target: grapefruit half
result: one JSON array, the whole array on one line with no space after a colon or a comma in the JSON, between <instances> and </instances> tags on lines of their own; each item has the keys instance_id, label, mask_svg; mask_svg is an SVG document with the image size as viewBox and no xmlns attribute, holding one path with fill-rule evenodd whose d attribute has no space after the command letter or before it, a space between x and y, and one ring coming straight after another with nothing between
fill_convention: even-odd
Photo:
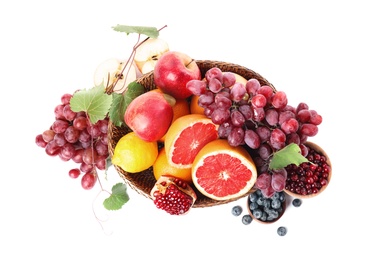
<instances>
[{"instance_id":1,"label":"grapefruit half","mask_svg":"<svg viewBox=\"0 0 384 260\"><path fill-rule=\"evenodd\" d=\"M214 124L211 120L205 116L198 114L188 114L178 118L171 124L165 137L164 144L165 152L170 165L177 168L191 168L193 162L198 152L208 143L218 138L218 125Z\"/></svg>"},{"instance_id":2,"label":"grapefruit half","mask_svg":"<svg viewBox=\"0 0 384 260\"><path fill-rule=\"evenodd\" d=\"M244 147L240 146L234 147L229 145L226 139L218 139L208 143L199 151L194 160L191 171L193 184L204 195L215 200L224 200L240 198L252 189L257 179L257 172L256 167L250 155Z\"/></svg>"}]
</instances>

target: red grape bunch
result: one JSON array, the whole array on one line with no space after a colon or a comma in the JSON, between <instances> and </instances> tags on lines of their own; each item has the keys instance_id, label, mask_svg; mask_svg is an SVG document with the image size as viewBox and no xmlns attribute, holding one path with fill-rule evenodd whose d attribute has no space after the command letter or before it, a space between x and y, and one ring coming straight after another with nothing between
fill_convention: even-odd
<instances>
[{"instance_id":1,"label":"red grape bunch","mask_svg":"<svg viewBox=\"0 0 384 260\"><path fill-rule=\"evenodd\" d=\"M106 162L109 156L108 149L108 139L107 135L109 118L108 117L93 124L90 121L85 112L72 112L70 105L70 100L73 94L64 94L61 98L61 103L56 106L54 110L55 120L49 128L36 136L35 143L40 147L44 148L47 155L52 156L57 156L64 161L72 161L79 164L79 168L73 168L69 170L69 176L73 178L77 178L83 173L81 180L82 187L87 190L93 188L97 180L97 170L106 170Z\"/></svg>"},{"instance_id":2,"label":"red grape bunch","mask_svg":"<svg viewBox=\"0 0 384 260\"><path fill-rule=\"evenodd\" d=\"M270 85L263 85L255 78L250 79L244 84L236 81L235 74L221 71L218 67L214 67L207 71L203 80L192 80L188 82L187 87L193 94L199 96L198 103L204 110L205 115L219 126L218 130L220 138L227 139L228 143L233 146L243 145L252 149L255 155L255 162L260 174L256 184L263 192L266 197L272 196L276 190L278 192L284 189L287 174L285 170L269 170L269 162L273 153L283 148L291 143L295 143L299 146L304 157L308 155L308 149L305 145L307 138L315 136L318 132L318 126L322 121L322 116L310 108L307 104L302 102L295 107L288 104L287 94L283 91L275 90Z\"/></svg>"}]
</instances>

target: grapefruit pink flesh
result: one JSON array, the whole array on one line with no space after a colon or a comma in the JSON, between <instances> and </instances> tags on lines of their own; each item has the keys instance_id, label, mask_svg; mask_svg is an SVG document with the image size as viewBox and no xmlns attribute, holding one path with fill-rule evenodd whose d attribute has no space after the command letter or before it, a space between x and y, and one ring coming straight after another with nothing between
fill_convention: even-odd
<instances>
[{"instance_id":1,"label":"grapefruit pink flesh","mask_svg":"<svg viewBox=\"0 0 384 260\"><path fill-rule=\"evenodd\" d=\"M222 153L215 155L209 156L204 159L203 165L198 168L196 172L196 177L200 186L204 188L206 192L216 197L222 198L228 196L235 195L248 186L248 182L252 179L253 172L244 165L238 158L234 158L227 154Z\"/></svg>"},{"instance_id":2,"label":"grapefruit pink flesh","mask_svg":"<svg viewBox=\"0 0 384 260\"><path fill-rule=\"evenodd\" d=\"M180 135L175 142L174 149L172 155L172 160L174 164L189 166L191 166L195 157L200 150L204 146L209 142L218 138L216 127L212 124L205 124L200 122L193 125L187 128L180 133Z\"/></svg>"},{"instance_id":3,"label":"grapefruit pink flesh","mask_svg":"<svg viewBox=\"0 0 384 260\"><path fill-rule=\"evenodd\" d=\"M229 145L226 139L217 139L206 144L199 152L196 156L192 165L192 180L196 188L204 195L212 199L219 200L237 199L248 193L253 187L257 178L257 172L255 164L246 149L240 146L234 147Z\"/></svg>"}]
</instances>

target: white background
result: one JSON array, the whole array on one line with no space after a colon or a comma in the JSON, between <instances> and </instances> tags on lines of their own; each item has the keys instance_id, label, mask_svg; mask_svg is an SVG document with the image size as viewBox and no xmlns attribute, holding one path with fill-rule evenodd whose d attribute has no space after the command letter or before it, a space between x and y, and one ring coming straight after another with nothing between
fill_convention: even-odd
<instances>
[{"instance_id":1,"label":"white background","mask_svg":"<svg viewBox=\"0 0 384 260\"><path fill-rule=\"evenodd\" d=\"M183 1L64 1L37 1L8 1L0 3L0 59L1 109L2 117L1 130L0 229L0 259L248 259L322 259L335 256L380 259L383 233L382 217L383 158L382 103L384 47L383 32L383 8L379 1ZM124 58L129 56L136 35L129 36L113 31L111 27L118 24L161 27L168 25L159 35L168 42L171 49L184 52L196 59L220 60L240 64L259 72L279 89L287 92L290 104L295 105L302 101L320 113L324 119L317 136L311 139L326 150L333 164L333 178L327 190L320 196L303 202L300 208L289 207L284 216L276 224L264 225L254 222L249 226L242 225L240 217L231 216L231 207L238 204L245 208L245 199L227 205L193 210L187 215L180 217L168 215L156 209L151 201L129 189L130 201L119 211L108 214L100 209L99 186L88 192L81 188L79 180L70 179L66 173L73 165L47 156L42 148L37 147L34 140L36 135L49 128L54 119L53 109L60 101L61 94L93 86L93 72L99 63L110 57ZM113 168L104 184L106 189L120 180ZM280 238L275 231L280 226L287 226L288 234ZM93 204L97 212L96 216L109 220L101 225L93 213Z\"/></svg>"}]
</instances>

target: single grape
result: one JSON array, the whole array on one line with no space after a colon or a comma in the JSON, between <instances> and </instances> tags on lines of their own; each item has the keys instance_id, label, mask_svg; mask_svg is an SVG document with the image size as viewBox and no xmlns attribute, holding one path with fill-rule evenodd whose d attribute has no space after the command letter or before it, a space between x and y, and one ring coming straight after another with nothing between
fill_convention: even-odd
<instances>
[{"instance_id":1,"label":"single grape","mask_svg":"<svg viewBox=\"0 0 384 260\"><path fill-rule=\"evenodd\" d=\"M100 139L95 142L94 147L98 155L105 156L103 155L108 155L108 147L109 146L105 145Z\"/></svg>"},{"instance_id":2,"label":"single grape","mask_svg":"<svg viewBox=\"0 0 384 260\"><path fill-rule=\"evenodd\" d=\"M262 122L265 118L265 112L264 108L254 108L253 111L254 111L253 116L253 120L257 122L258 123Z\"/></svg>"},{"instance_id":3,"label":"single grape","mask_svg":"<svg viewBox=\"0 0 384 260\"><path fill-rule=\"evenodd\" d=\"M93 165L96 162L97 154L96 150L92 147L89 147L85 149L83 153L83 162L89 165Z\"/></svg>"},{"instance_id":4,"label":"single grape","mask_svg":"<svg viewBox=\"0 0 384 260\"><path fill-rule=\"evenodd\" d=\"M283 91L278 91L272 96L271 101L272 106L278 109L283 109L288 103L288 101L286 93Z\"/></svg>"},{"instance_id":5,"label":"single grape","mask_svg":"<svg viewBox=\"0 0 384 260\"><path fill-rule=\"evenodd\" d=\"M213 67L206 72L205 77L208 82L209 82L213 79L216 79L220 81L221 82L223 82L223 73L220 68L214 67Z\"/></svg>"},{"instance_id":6,"label":"single grape","mask_svg":"<svg viewBox=\"0 0 384 260\"><path fill-rule=\"evenodd\" d=\"M245 120L251 120L253 115L253 112L252 107L248 104L244 104L246 105L240 105L238 108L238 109L242 114L244 116Z\"/></svg>"},{"instance_id":7,"label":"single grape","mask_svg":"<svg viewBox=\"0 0 384 260\"><path fill-rule=\"evenodd\" d=\"M66 120L60 119L56 119L52 125L51 127L54 132L57 133L64 133L67 128L68 128L69 124L70 123Z\"/></svg>"},{"instance_id":8,"label":"single grape","mask_svg":"<svg viewBox=\"0 0 384 260\"><path fill-rule=\"evenodd\" d=\"M84 116L78 116L73 120L73 124L72 124L74 128L81 131L87 128L88 124L88 119Z\"/></svg>"},{"instance_id":9,"label":"single grape","mask_svg":"<svg viewBox=\"0 0 384 260\"><path fill-rule=\"evenodd\" d=\"M102 119L104 120L99 120L97 123L98 126L102 134L107 134L108 132L108 128L109 120L107 119Z\"/></svg>"},{"instance_id":10,"label":"single grape","mask_svg":"<svg viewBox=\"0 0 384 260\"><path fill-rule=\"evenodd\" d=\"M259 148L260 144L261 144L261 140L257 133L253 130L249 129L246 129L245 132L244 136L244 140L245 144L249 146L250 148L255 149Z\"/></svg>"},{"instance_id":11,"label":"single grape","mask_svg":"<svg viewBox=\"0 0 384 260\"><path fill-rule=\"evenodd\" d=\"M65 120L65 118L63 114L63 109L65 105L64 104L61 104L57 105L54 109L55 119L60 119Z\"/></svg>"},{"instance_id":12,"label":"single grape","mask_svg":"<svg viewBox=\"0 0 384 260\"><path fill-rule=\"evenodd\" d=\"M240 111L236 110L232 110L230 113L231 123L232 121L233 126L238 127L242 127L244 125L245 121L245 119L243 115Z\"/></svg>"},{"instance_id":13,"label":"single grape","mask_svg":"<svg viewBox=\"0 0 384 260\"><path fill-rule=\"evenodd\" d=\"M309 150L307 146L303 144L299 144L299 146L301 150L301 155L305 157L307 157Z\"/></svg>"},{"instance_id":14,"label":"single grape","mask_svg":"<svg viewBox=\"0 0 384 260\"><path fill-rule=\"evenodd\" d=\"M230 100L225 93L228 93L226 92L221 92L215 95L215 102L218 108L229 110L231 108L232 104L231 98Z\"/></svg>"},{"instance_id":15,"label":"single grape","mask_svg":"<svg viewBox=\"0 0 384 260\"><path fill-rule=\"evenodd\" d=\"M257 179L255 185L258 189L262 190L266 189L271 186L271 182L272 178L271 174L268 173L268 172L264 172L260 174Z\"/></svg>"},{"instance_id":16,"label":"single grape","mask_svg":"<svg viewBox=\"0 0 384 260\"><path fill-rule=\"evenodd\" d=\"M49 142L53 140L56 133L51 129L47 130L45 130L42 134L42 138L43 138L45 142Z\"/></svg>"},{"instance_id":17,"label":"single grape","mask_svg":"<svg viewBox=\"0 0 384 260\"><path fill-rule=\"evenodd\" d=\"M258 151L258 153L261 159L265 160L269 159L272 154L272 150L271 146L267 143L263 143L259 146Z\"/></svg>"},{"instance_id":18,"label":"single grape","mask_svg":"<svg viewBox=\"0 0 384 260\"><path fill-rule=\"evenodd\" d=\"M230 110L227 109L217 108L216 107L210 116L213 123L219 125L225 122L230 118L231 114Z\"/></svg>"},{"instance_id":19,"label":"single grape","mask_svg":"<svg viewBox=\"0 0 384 260\"><path fill-rule=\"evenodd\" d=\"M69 176L74 179L78 178L81 173L80 169L76 168L72 168L74 169L70 169L69 172Z\"/></svg>"},{"instance_id":20,"label":"single grape","mask_svg":"<svg viewBox=\"0 0 384 260\"><path fill-rule=\"evenodd\" d=\"M245 134L243 129L240 127L233 127L227 138L227 140L230 145L235 147L243 144L244 142L244 138Z\"/></svg>"},{"instance_id":21,"label":"single grape","mask_svg":"<svg viewBox=\"0 0 384 260\"><path fill-rule=\"evenodd\" d=\"M101 170L105 170L106 168L108 155L101 155L96 158L95 167L96 165L97 169Z\"/></svg>"},{"instance_id":22,"label":"single grape","mask_svg":"<svg viewBox=\"0 0 384 260\"><path fill-rule=\"evenodd\" d=\"M216 78L212 78L208 83L208 88L211 92L215 93L219 93L222 89L223 88L222 84L220 80Z\"/></svg>"},{"instance_id":23,"label":"single grape","mask_svg":"<svg viewBox=\"0 0 384 260\"><path fill-rule=\"evenodd\" d=\"M93 188L96 183L97 179L96 174L93 172L89 172L84 174L81 180L81 185L85 190L89 190Z\"/></svg>"},{"instance_id":24,"label":"single grape","mask_svg":"<svg viewBox=\"0 0 384 260\"><path fill-rule=\"evenodd\" d=\"M76 151L76 150L73 144L69 143L67 143L61 147L60 152L61 156L60 158L64 159L66 161L70 160L75 155Z\"/></svg>"},{"instance_id":25,"label":"single grape","mask_svg":"<svg viewBox=\"0 0 384 260\"><path fill-rule=\"evenodd\" d=\"M258 94L254 95L251 99L251 103L253 107L258 108L262 108L266 106L267 102L267 101L266 97L262 94Z\"/></svg>"},{"instance_id":26,"label":"single grape","mask_svg":"<svg viewBox=\"0 0 384 260\"><path fill-rule=\"evenodd\" d=\"M84 162L83 161L80 165L80 170L85 173L89 173L93 171L94 170L94 166L86 163Z\"/></svg>"},{"instance_id":27,"label":"single grape","mask_svg":"<svg viewBox=\"0 0 384 260\"><path fill-rule=\"evenodd\" d=\"M83 130L80 132L78 140L83 143L86 143L91 141L91 136L85 128L84 130Z\"/></svg>"},{"instance_id":28,"label":"single grape","mask_svg":"<svg viewBox=\"0 0 384 260\"><path fill-rule=\"evenodd\" d=\"M206 93L207 89L207 84L205 81L199 80L191 80L186 84L186 88L191 91L193 95L197 95L199 96L202 94Z\"/></svg>"},{"instance_id":29,"label":"single grape","mask_svg":"<svg viewBox=\"0 0 384 260\"><path fill-rule=\"evenodd\" d=\"M265 113L265 119L270 126L276 126L278 122L279 114L277 110L273 108L269 108L271 109L267 109Z\"/></svg>"},{"instance_id":30,"label":"single grape","mask_svg":"<svg viewBox=\"0 0 384 260\"><path fill-rule=\"evenodd\" d=\"M258 90L259 90L260 86L261 86L259 81L257 79L253 78L253 79L248 80L245 86L246 88L247 93L251 96L252 96L256 95Z\"/></svg>"},{"instance_id":31,"label":"single grape","mask_svg":"<svg viewBox=\"0 0 384 260\"><path fill-rule=\"evenodd\" d=\"M294 133L287 134L286 140L286 144L289 144L294 143L298 145L302 144L301 143L300 137L297 132L292 132Z\"/></svg>"},{"instance_id":32,"label":"single grape","mask_svg":"<svg viewBox=\"0 0 384 260\"><path fill-rule=\"evenodd\" d=\"M67 139L66 141L65 137L63 133L57 133L54 137L53 141L59 146L61 147L67 143Z\"/></svg>"},{"instance_id":33,"label":"single grape","mask_svg":"<svg viewBox=\"0 0 384 260\"><path fill-rule=\"evenodd\" d=\"M45 147L45 151L47 155L52 156L57 156L60 152L60 146L58 146L56 142L53 140L49 142L48 142L46 146Z\"/></svg>"},{"instance_id":34,"label":"single grape","mask_svg":"<svg viewBox=\"0 0 384 260\"><path fill-rule=\"evenodd\" d=\"M306 136L312 137L316 135L318 133L318 129L317 125L316 125L309 123L304 123L303 125L302 123L300 130L299 130L301 135L302 134Z\"/></svg>"},{"instance_id":35,"label":"single grape","mask_svg":"<svg viewBox=\"0 0 384 260\"><path fill-rule=\"evenodd\" d=\"M286 137L285 133L280 129L278 128L276 128L271 131L270 142L271 147L277 150L279 150L285 147Z\"/></svg>"},{"instance_id":36,"label":"single grape","mask_svg":"<svg viewBox=\"0 0 384 260\"><path fill-rule=\"evenodd\" d=\"M205 93L200 95L198 101L198 105L204 108L206 107L214 102L214 93L213 93L209 91Z\"/></svg>"},{"instance_id":37,"label":"single grape","mask_svg":"<svg viewBox=\"0 0 384 260\"><path fill-rule=\"evenodd\" d=\"M232 123L230 121L226 121L228 122L225 122L219 125L218 130L218 134L220 138L227 138L229 135L233 127Z\"/></svg>"},{"instance_id":38,"label":"single grape","mask_svg":"<svg viewBox=\"0 0 384 260\"><path fill-rule=\"evenodd\" d=\"M66 120L71 121L73 121L76 117L77 113L72 111L70 105L68 104L64 106L63 111L63 116L64 116Z\"/></svg>"},{"instance_id":39,"label":"single grape","mask_svg":"<svg viewBox=\"0 0 384 260\"><path fill-rule=\"evenodd\" d=\"M287 177L286 176L287 175L286 170L284 176L284 173L277 171L273 170L275 171L272 171L271 185L274 190L278 192L282 191L284 189L286 182ZM283 170L285 170L285 169L283 167Z\"/></svg>"},{"instance_id":40,"label":"single grape","mask_svg":"<svg viewBox=\"0 0 384 260\"><path fill-rule=\"evenodd\" d=\"M283 132L288 135L288 134L295 133L298 131L299 127L299 122L294 118L289 118L289 119L283 122L280 127Z\"/></svg>"},{"instance_id":41,"label":"single grape","mask_svg":"<svg viewBox=\"0 0 384 260\"><path fill-rule=\"evenodd\" d=\"M261 140L262 144L263 143L270 139L271 131L268 127L264 126L260 126L256 128L256 132L259 136Z\"/></svg>"},{"instance_id":42,"label":"single grape","mask_svg":"<svg viewBox=\"0 0 384 260\"><path fill-rule=\"evenodd\" d=\"M298 120L302 123L306 123L310 121L311 116L311 112L307 109L303 109L298 112L297 112L296 116Z\"/></svg>"},{"instance_id":43,"label":"single grape","mask_svg":"<svg viewBox=\"0 0 384 260\"><path fill-rule=\"evenodd\" d=\"M35 142L39 147L44 148L46 147L47 143L44 139L42 135L43 134L38 134L35 139Z\"/></svg>"},{"instance_id":44,"label":"single grape","mask_svg":"<svg viewBox=\"0 0 384 260\"><path fill-rule=\"evenodd\" d=\"M224 88L228 88L232 86L236 83L236 78L235 74L234 74L230 72L225 72L224 74L223 72L223 77L222 81L223 85Z\"/></svg>"},{"instance_id":45,"label":"single grape","mask_svg":"<svg viewBox=\"0 0 384 260\"><path fill-rule=\"evenodd\" d=\"M302 102L301 102L297 105L296 109L296 113L297 113L302 110L304 109L308 110L309 108L309 107L306 103Z\"/></svg>"},{"instance_id":46,"label":"single grape","mask_svg":"<svg viewBox=\"0 0 384 260\"><path fill-rule=\"evenodd\" d=\"M71 99L73 95L68 93L64 94L61 96L61 102L64 106L65 105L69 104Z\"/></svg>"},{"instance_id":47,"label":"single grape","mask_svg":"<svg viewBox=\"0 0 384 260\"><path fill-rule=\"evenodd\" d=\"M72 156L72 160L76 163L82 163L83 161L83 155L84 149L76 149L74 155Z\"/></svg>"},{"instance_id":48,"label":"single grape","mask_svg":"<svg viewBox=\"0 0 384 260\"><path fill-rule=\"evenodd\" d=\"M79 138L81 131L73 127L75 126L69 126L64 133L64 136L67 142L72 143L76 143L79 139Z\"/></svg>"},{"instance_id":49,"label":"single grape","mask_svg":"<svg viewBox=\"0 0 384 260\"><path fill-rule=\"evenodd\" d=\"M310 123L311 123L315 125L320 125L322 122L322 116L318 114L315 110L309 110L310 114L309 124Z\"/></svg>"},{"instance_id":50,"label":"single grape","mask_svg":"<svg viewBox=\"0 0 384 260\"><path fill-rule=\"evenodd\" d=\"M101 132L98 126L96 125L89 125L87 128L88 133L90 134L93 139L94 139L98 138L101 134Z\"/></svg>"},{"instance_id":51,"label":"single grape","mask_svg":"<svg viewBox=\"0 0 384 260\"><path fill-rule=\"evenodd\" d=\"M247 92L245 87L244 84L237 82L231 87L230 94L230 96L233 101L236 102L240 102L244 97Z\"/></svg>"}]
</instances>

